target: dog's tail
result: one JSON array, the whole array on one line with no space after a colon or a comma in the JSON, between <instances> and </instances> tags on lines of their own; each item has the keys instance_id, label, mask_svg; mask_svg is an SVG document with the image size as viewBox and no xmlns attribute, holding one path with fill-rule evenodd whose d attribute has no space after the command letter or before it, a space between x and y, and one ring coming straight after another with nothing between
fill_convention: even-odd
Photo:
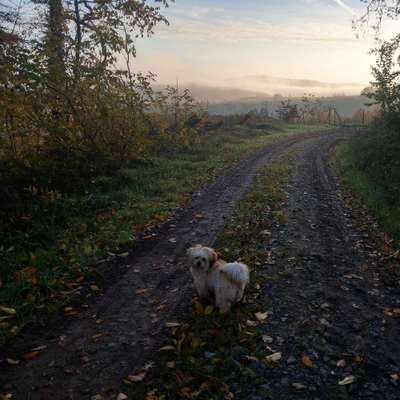
<instances>
[{"instance_id":1,"label":"dog's tail","mask_svg":"<svg viewBox=\"0 0 400 400\"><path fill-rule=\"evenodd\" d=\"M221 272L225 273L231 281L241 285L244 285L248 284L249 280L249 268L245 264L237 262L233 262L231 263L227 263L222 267L221 268Z\"/></svg>"}]
</instances>

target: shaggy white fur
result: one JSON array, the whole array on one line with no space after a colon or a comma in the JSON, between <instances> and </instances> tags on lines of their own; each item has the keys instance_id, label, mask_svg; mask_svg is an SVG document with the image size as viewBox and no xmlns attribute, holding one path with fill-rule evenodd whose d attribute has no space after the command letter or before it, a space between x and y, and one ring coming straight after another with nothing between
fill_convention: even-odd
<instances>
[{"instance_id":1,"label":"shaggy white fur","mask_svg":"<svg viewBox=\"0 0 400 400\"><path fill-rule=\"evenodd\" d=\"M211 295L215 296L216 305L222 313L228 312L233 304L240 301L243 296L245 288L249 281L249 269L245 264L237 262L228 263L218 258L217 254L213 249L199 245L187 249L190 269L194 280L194 284L200 297L206 298Z\"/></svg>"}]
</instances>

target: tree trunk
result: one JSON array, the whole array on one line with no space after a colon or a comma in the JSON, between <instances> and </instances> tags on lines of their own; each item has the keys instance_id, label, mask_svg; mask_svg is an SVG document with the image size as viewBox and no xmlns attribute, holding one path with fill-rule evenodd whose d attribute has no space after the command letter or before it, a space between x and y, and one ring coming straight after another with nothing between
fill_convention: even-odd
<instances>
[{"instance_id":1,"label":"tree trunk","mask_svg":"<svg viewBox=\"0 0 400 400\"><path fill-rule=\"evenodd\" d=\"M48 67L49 85L58 91L61 90L65 81L65 75L66 75L64 59L64 28L65 24L64 13L62 2L62 0L49 0L48 3L49 8L48 12L47 31L47 47Z\"/></svg>"}]
</instances>

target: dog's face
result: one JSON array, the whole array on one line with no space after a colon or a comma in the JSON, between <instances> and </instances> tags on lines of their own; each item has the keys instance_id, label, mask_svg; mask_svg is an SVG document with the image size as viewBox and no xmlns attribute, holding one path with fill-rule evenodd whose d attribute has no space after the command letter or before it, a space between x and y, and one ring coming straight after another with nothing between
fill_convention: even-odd
<instances>
[{"instance_id":1,"label":"dog's face","mask_svg":"<svg viewBox=\"0 0 400 400\"><path fill-rule=\"evenodd\" d=\"M187 250L187 255L189 259L190 266L195 269L206 272L210 269L217 260L218 257L216 253L213 249L201 245L197 245L192 247Z\"/></svg>"}]
</instances>

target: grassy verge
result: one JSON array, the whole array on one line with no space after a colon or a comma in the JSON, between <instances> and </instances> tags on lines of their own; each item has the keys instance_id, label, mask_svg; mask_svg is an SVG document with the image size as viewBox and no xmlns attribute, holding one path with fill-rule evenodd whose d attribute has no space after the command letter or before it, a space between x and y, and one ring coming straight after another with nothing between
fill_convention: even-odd
<instances>
[{"instance_id":1,"label":"grassy verge","mask_svg":"<svg viewBox=\"0 0 400 400\"><path fill-rule=\"evenodd\" d=\"M359 201L366 205L372 214L377 220L384 231L388 233L398 242L400 241L400 160L399 156L400 148L400 140L390 133L372 131L367 134L355 138L347 142L342 142L335 150L333 157L340 171L343 181Z\"/></svg>"},{"instance_id":2,"label":"grassy verge","mask_svg":"<svg viewBox=\"0 0 400 400\"><path fill-rule=\"evenodd\" d=\"M256 376L252 369L238 365L237 357L242 357L245 361L244 365L254 362L261 362L268 366L274 364L274 357L279 358L279 353L272 354L262 339L261 328L268 318L269 301L262 293L271 256L265 249L271 230L276 228L286 220L282 210L286 201L285 189L292 173L295 153L290 153L268 166L256 180L253 189L241 202L232 220L219 236L217 246L225 260L239 259L251 266L251 281L247 289L245 303L236 306L227 316L222 316L211 306L202 305L195 297L193 314L189 322L171 329L170 341L160 350L159 373L157 378L148 382L134 383L136 376L126 378L124 392L136 398L142 398L148 400L187 399L234 399L230 385L257 385ZM138 375L141 381L143 373Z\"/></svg>"},{"instance_id":3,"label":"grassy verge","mask_svg":"<svg viewBox=\"0 0 400 400\"><path fill-rule=\"evenodd\" d=\"M123 256L127 250L131 249L137 237L148 229L167 219L175 209L186 201L189 193L197 189L223 168L230 166L249 153L275 140L312 129L308 126L288 125L279 125L280 133L240 127L227 132L220 132L207 138L202 146L194 150L172 155L160 156L117 172L112 176L103 176L89 182L85 191L65 196L53 192L37 193L28 209L22 210L19 219L2 228L0 247L0 345L18 333L27 324L41 316L57 312L80 292L83 279L94 271L99 260L119 254Z\"/></svg>"}]
</instances>

